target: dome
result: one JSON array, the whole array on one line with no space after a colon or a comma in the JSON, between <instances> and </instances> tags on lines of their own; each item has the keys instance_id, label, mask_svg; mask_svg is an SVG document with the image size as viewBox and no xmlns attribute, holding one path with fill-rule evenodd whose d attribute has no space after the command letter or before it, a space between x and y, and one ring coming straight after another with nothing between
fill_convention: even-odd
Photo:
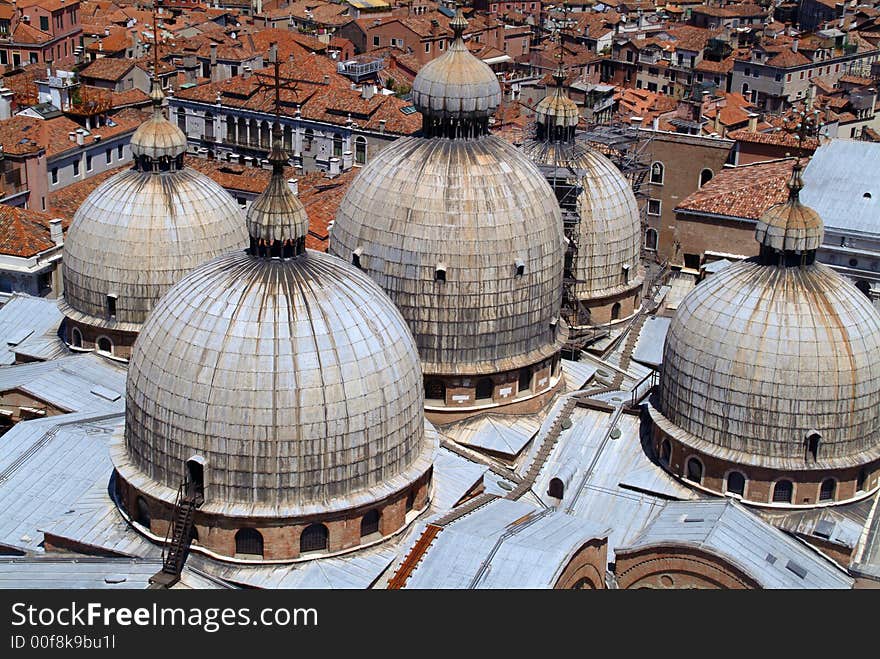
<instances>
[{"instance_id":1,"label":"dome","mask_svg":"<svg viewBox=\"0 0 880 659\"><path fill-rule=\"evenodd\" d=\"M247 235L238 205L224 189L207 177L190 168L162 172L131 169L112 176L93 191L76 212L65 241L63 262L64 296L60 305L65 316L89 325L104 325L125 331L137 331L158 299L189 270L213 257L247 245ZM107 316L107 296L116 296L115 319Z\"/></svg>"},{"instance_id":2,"label":"dome","mask_svg":"<svg viewBox=\"0 0 880 659\"><path fill-rule=\"evenodd\" d=\"M789 183L790 198L785 202L771 206L759 219L756 225L756 239L763 245L778 251L801 252L817 249L821 246L824 234L823 222L814 210L800 203L798 193L803 186L801 175L801 167L798 163L794 169L792 179Z\"/></svg>"},{"instance_id":3,"label":"dome","mask_svg":"<svg viewBox=\"0 0 880 659\"><path fill-rule=\"evenodd\" d=\"M683 299L667 333L659 395L659 410L683 442L710 455L745 464L784 469L804 469L804 438L818 432L823 446L816 467L851 466L880 456L880 316L863 294L829 267L816 263L800 267L772 267L753 259L728 266L699 285Z\"/></svg>"},{"instance_id":4,"label":"dome","mask_svg":"<svg viewBox=\"0 0 880 659\"><path fill-rule=\"evenodd\" d=\"M544 97L535 107L536 122L544 125L546 130L556 128L569 128L576 127L580 116L577 104L566 95L563 85L566 75L561 65L554 73L554 78L556 85L553 92Z\"/></svg>"},{"instance_id":5,"label":"dome","mask_svg":"<svg viewBox=\"0 0 880 659\"><path fill-rule=\"evenodd\" d=\"M154 79L150 96L154 107L153 115L136 130L131 139L130 145L134 159L145 158L150 161L175 160L187 152L187 137L180 128L165 119L161 112L161 106L165 96Z\"/></svg>"},{"instance_id":6,"label":"dome","mask_svg":"<svg viewBox=\"0 0 880 659\"><path fill-rule=\"evenodd\" d=\"M558 352L565 337L557 322L559 318L564 242L560 212L554 194L538 170L516 148L493 136L485 135L476 139L402 138L376 156L358 175L341 201L331 234L330 251L349 262L356 261L392 298L408 322L418 344L424 373L444 375L494 373L536 362Z\"/></svg>"},{"instance_id":7,"label":"dome","mask_svg":"<svg viewBox=\"0 0 880 659\"><path fill-rule=\"evenodd\" d=\"M530 139L523 144L523 154L538 165L553 185L560 183L554 179L564 179L563 186L574 185L579 191L575 197L574 210L579 221L574 229L577 248L572 261L572 273L577 282L573 287L573 295L581 300L609 297L636 287L644 279L640 268L641 224L638 204L629 182L609 159L575 140L558 142Z\"/></svg>"},{"instance_id":8,"label":"dome","mask_svg":"<svg viewBox=\"0 0 880 659\"><path fill-rule=\"evenodd\" d=\"M501 89L495 74L487 64L470 53L461 37L467 24L459 9L449 24L454 33L454 39L444 54L422 67L413 82L412 91L413 105L426 117L440 119L467 119L488 118L501 103Z\"/></svg>"},{"instance_id":9,"label":"dome","mask_svg":"<svg viewBox=\"0 0 880 659\"><path fill-rule=\"evenodd\" d=\"M370 278L332 256L310 251L294 259L262 258L240 251L213 259L184 277L156 306L136 342L130 364L126 397L125 455L116 464L128 481L143 489L153 482L170 497L184 478L184 463L196 454L205 460L206 500L200 511L213 512L235 503L248 514L304 515L367 503L402 486L431 467L433 444L424 427L421 375L416 348L402 316Z\"/></svg>"}]
</instances>

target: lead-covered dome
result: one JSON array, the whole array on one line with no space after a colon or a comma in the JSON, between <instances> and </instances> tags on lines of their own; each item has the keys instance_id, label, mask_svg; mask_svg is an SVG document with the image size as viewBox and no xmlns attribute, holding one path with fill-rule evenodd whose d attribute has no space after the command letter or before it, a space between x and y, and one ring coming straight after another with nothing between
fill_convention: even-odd
<instances>
[{"instance_id":1,"label":"lead-covered dome","mask_svg":"<svg viewBox=\"0 0 880 659\"><path fill-rule=\"evenodd\" d=\"M770 234L759 226L755 234L761 242L761 255L729 266L696 286L681 302L667 334L654 420L664 436L686 447L686 453L672 460L682 469L690 453L700 457L702 467L687 464L687 478L699 482L704 478L709 489L724 489L722 471L738 464L757 485L743 492L742 477L731 491L754 501L806 504L847 499L866 489L866 465L875 470L880 453L880 314L854 285L830 268L815 261L815 243L800 243L798 250L781 247L776 237L796 233L805 214L822 222L814 212L799 205L800 166L796 164L790 184L791 194L785 208L774 209L774 217L791 219L793 226L779 225L779 234ZM769 485L781 477L782 487Z\"/></svg>"},{"instance_id":2,"label":"lead-covered dome","mask_svg":"<svg viewBox=\"0 0 880 659\"><path fill-rule=\"evenodd\" d=\"M182 166L183 152L164 143L145 143L135 147L135 167L112 176L93 191L77 210L65 240L63 265L64 294L59 306L67 317L84 325L126 332L137 332L155 303L171 286L195 266L213 257L247 245L248 241L241 210L233 198L217 183L200 173ZM152 119L140 127L138 133L151 127L142 137L178 132L161 114L157 105ZM112 307L108 308L108 297L113 299Z\"/></svg>"},{"instance_id":3,"label":"lead-covered dome","mask_svg":"<svg viewBox=\"0 0 880 659\"><path fill-rule=\"evenodd\" d=\"M472 55L465 44L462 36L467 24L459 9L449 24L455 35L446 53L423 66L413 82L412 91L413 104L423 115L429 124L447 120L454 120L466 122L486 121L501 103L501 89L497 77L488 64Z\"/></svg>"},{"instance_id":4,"label":"lead-covered dome","mask_svg":"<svg viewBox=\"0 0 880 659\"><path fill-rule=\"evenodd\" d=\"M331 236L330 251L349 262L354 260L379 283L401 310L416 337L425 373L448 374L489 373L518 368L558 352L562 336L558 324L564 243L560 213L553 193L537 169L514 147L491 135L469 140L402 138L374 158L351 184L338 209Z\"/></svg>"},{"instance_id":5,"label":"lead-covered dome","mask_svg":"<svg viewBox=\"0 0 880 659\"><path fill-rule=\"evenodd\" d=\"M290 518L351 510L401 493L431 470L436 438L425 429L421 375L417 349L403 317L379 287L358 269L330 255L304 250L303 206L284 183L279 128L272 156L274 180L254 205L260 210L249 217L251 248L215 258L192 271L161 299L144 325L133 352L127 381L125 440L113 457L120 475L135 488L168 502L186 476L186 462L196 458L203 465L205 500L199 512L250 517Z\"/></svg>"}]
</instances>

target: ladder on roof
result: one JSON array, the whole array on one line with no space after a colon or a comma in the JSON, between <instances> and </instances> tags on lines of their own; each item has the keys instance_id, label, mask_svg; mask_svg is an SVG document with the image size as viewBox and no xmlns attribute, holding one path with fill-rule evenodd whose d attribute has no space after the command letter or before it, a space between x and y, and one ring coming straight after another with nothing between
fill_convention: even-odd
<instances>
[{"instance_id":1,"label":"ladder on roof","mask_svg":"<svg viewBox=\"0 0 880 659\"><path fill-rule=\"evenodd\" d=\"M151 583L165 588L169 588L179 581L181 573L187 558L194 533L194 522L195 510L202 502L202 498L185 480L179 488L174 508L172 521L166 534L163 550L163 568L150 579Z\"/></svg>"}]
</instances>

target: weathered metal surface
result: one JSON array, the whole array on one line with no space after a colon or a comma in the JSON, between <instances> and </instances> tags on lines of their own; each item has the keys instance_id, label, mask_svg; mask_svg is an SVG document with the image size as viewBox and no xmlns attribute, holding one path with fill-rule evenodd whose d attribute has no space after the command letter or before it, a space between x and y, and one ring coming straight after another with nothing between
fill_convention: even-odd
<instances>
[{"instance_id":1,"label":"weathered metal surface","mask_svg":"<svg viewBox=\"0 0 880 659\"><path fill-rule=\"evenodd\" d=\"M552 184L555 180L577 188L576 205L577 225L574 229L576 249L572 265L572 274L576 281L572 291L579 300L599 299L633 289L642 283L644 276L640 266L641 226L638 204L630 184L610 160L578 141L550 142L534 138L526 141L522 148L523 154L538 166Z\"/></svg>"},{"instance_id":2,"label":"weathered metal surface","mask_svg":"<svg viewBox=\"0 0 880 659\"><path fill-rule=\"evenodd\" d=\"M354 251L360 249L360 266L387 292L407 320L419 347L423 369L428 374L462 374L493 373L528 366L559 351L563 336L559 320L564 242L560 212L552 191L538 171L516 148L491 135L475 139L403 138L386 148L362 170L341 202L330 237L330 252L351 263ZM445 281L436 281L437 269L445 268Z\"/></svg>"},{"instance_id":3,"label":"weathered metal surface","mask_svg":"<svg viewBox=\"0 0 880 659\"><path fill-rule=\"evenodd\" d=\"M58 328L63 318L57 307L56 301L22 294L13 294L12 298L0 309L0 364L10 365L15 362L17 354L43 360L53 359L69 354L66 346L58 336Z\"/></svg>"},{"instance_id":4,"label":"weathered metal surface","mask_svg":"<svg viewBox=\"0 0 880 659\"><path fill-rule=\"evenodd\" d=\"M241 210L229 194L209 178L189 168L161 172L143 172L132 169L111 177L90 194L77 211L66 237L63 262L64 296L60 303L62 312L84 323L137 332L158 299L186 273L210 258L246 246L248 241ZM116 314L113 320L108 314L107 295L116 295Z\"/></svg>"},{"instance_id":5,"label":"weathered metal surface","mask_svg":"<svg viewBox=\"0 0 880 659\"><path fill-rule=\"evenodd\" d=\"M880 456L880 316L861 292L831 269L818 263L802 267L776 267L751 260L733 264L701 283L682 300L666 337L658 408L669 424L681 430L682 440L692 446L698 437L701 451L748 464L786 468L807 468L804 458L807 432L821 433L821 449L813 469L855 465Z\"/></svg>"},{"instance_id":6,"label":"weathered metal surface","mask_svg":"<svg viewBox=\"0 0 880 659\"><path fill-rule=\"evenodd\" d=\"M184 463L196 454L205 460L206 501L200 510L232 515L264 514L294 516L368 503L402 489L430 468L436 448L436 435L424 429L422 380L416 347L404 320L378 286L361 271L329 255L313 252L291 259L261 258L238 252L216 258L187 275L157 304L136 342L129 367L125 448L113 446L113 461L129 483L163 498L184 479Z\"/></svg>"},{"instance_id":7,"label":"weathered metal surface","mask_svg":"<svg viewBox=\"0 0 880 659\"><path fill-rule=\"evenodd\" d=\"M577 104L568 97L563 87L557 85L553 91L542 99L535 107L536 121L544 124L549 127L559 127L563 128L576 127L579 120L579 110Z\"/></svg>"},{"instance_id":8,"label":"weathered metal surface","mask_svg":"<svg viewBox=\"0 0 880 659\"><path fill-rule=\"evenodd\" d=\"M455 35L445 54L433 60L420 70L412 86L413 103L422 113L441 118L469 118L489 115L501 104L501 89L496 75L487 64L470 53L461 36L468 23L459 12L449 24Z\"/></svg>"},{"instance_id":9,"label":"weathered metal surface","mask_svg":"<svg viewBox=\"0 0 880 659\"><path fill-rule=\"evenodd\" d=\"M270 245L276 241L283 242L304 239L308 232L309 221L304 207L291 189L283 175L283 167L277 167L266 189L249 208L246 214L246 224L249 235L255 239L265 241Z\"/></svg>"},{"instance_id":10,"label":"weathered metal surface","mask_svg":"<svg viewBox=\"0 0 880 659\"><path fill-rule=\"evenodd\" d=\"M791 179L788 184L790 192L788 201L780 204L775 204L765 211L756 223L756 239L762 245L778 251L802 251L816 250L821 246L824 235L823 221L816 211L800 202L799 193L803 186L800 164L796 164L793 170Z\"/></svg>"},{"instance_id":11,"label":"weathered metal surface","mask_svg":"<svg viewBox=\"0 0 880 659\"><path fill-rule=\"evenodd\" d=\"M697 547L731 561L765 588L799 589L804 588L851 589L854 581L846 573L818 555L814 550L767 523L738 503L728 499L668 503L646 527L642 533L625 548L621 547L617 551L669 545Z\"/></svg>"}]
</instances>

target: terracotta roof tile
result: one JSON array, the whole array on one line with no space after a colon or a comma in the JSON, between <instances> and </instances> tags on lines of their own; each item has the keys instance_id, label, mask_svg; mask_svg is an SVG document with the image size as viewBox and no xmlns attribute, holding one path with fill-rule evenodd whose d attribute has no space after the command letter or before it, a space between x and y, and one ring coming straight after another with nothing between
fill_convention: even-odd
<instances>
[{"instance_id":1,"label":"terracotta roof tile","mask_svg":"<svg viewBox=\"0 0 880 659\"><path fill-rule=\"evenodd\" d=\"M119 80L129 72L135 65L135 61L126 58L103 57L97 59L80 72L81 77L115 82Z\"/></svg>"},{"instance_id":2,"label":"terracotta roof tile","mask_svg":"<svg viewBox=\"0 0 880 659\"><path fill-rule=\"evenodd\" d=\"M54 246L50 233L49 222L53 217L37 211L4 205L0 205L0 254L9 255L24 258L29 258Z\"/></svg>"}]
</instances>

